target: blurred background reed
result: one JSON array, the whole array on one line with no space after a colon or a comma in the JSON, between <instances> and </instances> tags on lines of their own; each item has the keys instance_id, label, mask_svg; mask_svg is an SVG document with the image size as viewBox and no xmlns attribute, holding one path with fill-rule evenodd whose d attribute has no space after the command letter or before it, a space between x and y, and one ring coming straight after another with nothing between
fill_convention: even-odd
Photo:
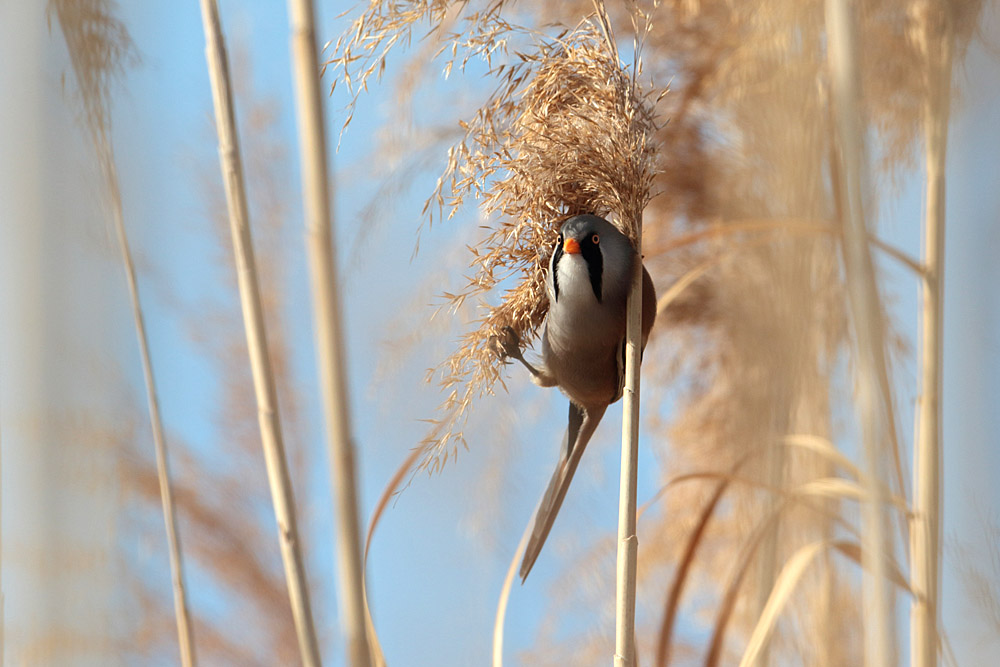
<instances>
[{"instance_id":1,"label":"blurred background reed","mask_svg":"<svg viewBox=\"0 0 1000 667\"><path fill-rule=\"evenodd\" d=\"M1000 416L1000 297L997 293L1000 199L992 169L1000 148L1000 25L992 3L921 0L606 3L624 64L632 66L635 39L641 41L642 85L667 92L657 104L657 193L644 212L643 252L663 305L643 366L637 637L641 664L995 664L1000 657ZM0 574L0 657L10 665L117 664L298 664L302 655L279 549L234 263L201 19L196 2L158 6L97 0L55 0L0 6ZM427 436L446 394L425 369L442 367L521 275L503 262L488 290L455 301L475 275L471 252L509 220L469 199L442 220L433 193L455 147L499 86L495 67L560 52L539 50L594 13L592 1L556 3L381 3L351 8L317 2L316 38L329 62L322 79L332 175L332 217L361 523L365 527L394 471ZM367 564L367 597L385 658L392 665L479 665L490 660L494 615L508 562L556 457L565 406L515 369L494 368L500 381L474 400L430 475L404 476L405 490L383 511ZM269 354L317 646L326 664L351 664L336 571L343 518L334 517L302 201L299 144L288 16L282 3L220 2ZM504 632L504 662L525 665L608 664L613 649L619 412L613 409L594 441L537 569L511 593ZM175 555L164 530L164 466L159 469L117 220L127 231L148 339L180 542ZM940 609L921 607L922 592L940 580ZM939 383L940 425L925 393ZM193 650L177 625L188 609ZM179 603L172 566L187 584ZM940 479L940 525L932 518ZM475 188L495 183L474 170Z\"/></svg>"}]
</instances>

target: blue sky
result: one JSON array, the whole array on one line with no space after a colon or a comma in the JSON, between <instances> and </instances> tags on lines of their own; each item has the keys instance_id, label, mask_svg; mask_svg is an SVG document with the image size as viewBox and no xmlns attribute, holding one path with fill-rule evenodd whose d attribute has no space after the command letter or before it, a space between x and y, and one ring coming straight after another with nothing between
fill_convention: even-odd
<instances>
[{"instance_id":1,"label":"blue sky","mask_svg":"<svg viewBox=\"0 0 1000 667\"><path fill-rule=\"evenodd\" d=\"M560 397L528 387L523 375L512 371L510 385L522 400L497 395L481 407L508 423L507 443L475 442L438 476L418 476L387 515L375 541L369 569L371 599L387 656L404 665L482 665L489 655L494 608L509 557L552 468L566 410ZM197 204L189 164L192 155L214 154L214 145L202 144L212 114L200 13L193 3L123 3L123 15L143 60L125 79L114 113L126 212L142 267L173 290L143 290L166 422L189 441L211 449L215 380L193 353L175 307L214 290L210 246L198 225L207 224L203 207ZM352 386L365 388L353 397L365 523L386 480L424 431L419 420L431 414L440 397L424 385L418 370L436 364L450 343L438 342L413 347L405 372L384 381L377 373L400 317L421 318L413 305L459 281L450 260L442 262L440 252L470 232L445 224L430 229L421 240L424 251L411 260L423 197L437 172L419 178L413 192L402 197L389 224L370 230L359 244L358 212L372 196L383 168L373 150L376 128L398 117L388 84L363 95L335 161L337 252L349 273L344 300ZM995 161L1000 152L1000 106L994 103L1000 80L995 60L976 45L955 81L965 92L956 106L950 145L946 283L945 404L945 532L954 545L978 540L983 512L996 515L1000 503L994 479L1000 467L1000 414L995 410L1000 392L1000 306L998 265L1000 192L995 186ZM223 1L220 6L228 43L247 52L257 90L277 100L280 133L290 148L296 144L285 3ZM613 534L618 480L617 443L621 420L615 410L601 428L554 536L569 544L586 529ZM309 570L333 589L331 503L318 428L312 428L304 448L315 460L308 490L298 498L310 535ZM560 557L540 560L527 585L516 587L507 618L508 656L532 645L563 557L555 543L548 548ZM288 277L295 367L306 397L316 395L304 255L302 243L288 249L296 269ZM885 239L918 256L921 179L910 174L884 196L879 228ZM963 665L987 664L998 644L985 644L954 572L945 567L945 620ZM883 262L899 321L915 345L917 290L914 281ZM328 665L344 664L332 599L314 600ZM903 431L911 433L915 375L910 364L899 371L899 404ZM346 24L326 3L320 7L319 40L334 39ZM327 105L330 137L335 141L343 119L344 92L340 90ZM500 466L505 475L498 490L472 486L490 466ZM50 57L45 84L58 91L61 46ZM297 193L297 156L289 154L289 192ZM137 364L123 371L137 391L142 387ZM640 502L655 491L651 474L640 485ZM513 406L532 413L523 426L512 421ZM308 399L306 415L312 424L320 423L315 400ZM9 498L10 459L5 450L4 495ZM490 511L490 493L503 497L503 512ZM117 335L122 346L134 345L124 324ZM642 449L639 466L653 470L648 449ZM290 202L291 220L301 219L298 203ZM87 155L78 139L71 156Z\"/></svg>"}]
</instances>

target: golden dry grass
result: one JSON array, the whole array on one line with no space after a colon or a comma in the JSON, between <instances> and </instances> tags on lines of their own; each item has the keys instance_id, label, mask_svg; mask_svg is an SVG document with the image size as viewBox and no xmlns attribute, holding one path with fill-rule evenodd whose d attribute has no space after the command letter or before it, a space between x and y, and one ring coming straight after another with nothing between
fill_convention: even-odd
<instances>
[{"instance_id":1,"label":"golden dry grass","mask_svg":"<svg viewBox=\"0 0 1000 667\"><path fill-rule=\"evenodd\" d=\"M497 30L531 37L535 50L521 52L490 71L498 86L472 117L461 123L465 136L449 149L447 166L424 210L431 220L451 217L468 202L475 201L489 224L487 233L470 249L472 274L460 290L443 293L449 309L459 309L468 301L500 296L497 306L485 306L478 328L463 335L457 350L436 369L445 398L424 445L428 452L421 465L436 470L465 443L462 431L475 400L494 389L504 361L491 341L508 325L528 344L535 336L547 310L544 281L549 249L564 218L587 211L610 218L634 239L635 226L652 197L657 166L656 147L655 90L637 85L633 70L623 68L595 20L589 19L550 38L507 25L489 12L466 19L480 29L463 38L462 47L470 53L489 57L506 43L496 39ZM381 67L367 61L357 66L352 44L363 44L373 54L375 43L391 46L395 37L418 19L404 12L392 21L365 23L336 61L348 82L365 81ZM356 77L348 76L352 66L362 69ZM436 4L429 16L438 16Z\"/></svg>"}]
</instances>

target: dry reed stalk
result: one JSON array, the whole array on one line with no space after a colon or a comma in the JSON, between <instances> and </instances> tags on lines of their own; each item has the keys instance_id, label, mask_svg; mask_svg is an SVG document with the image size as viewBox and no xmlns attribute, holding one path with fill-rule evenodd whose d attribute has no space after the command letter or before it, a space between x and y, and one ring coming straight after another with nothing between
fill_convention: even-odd
<instances>
[{"instance_id":1,"label":"dry reed stalk","mask_svg":"<svg viewBox=\"0 0 1000 667\"><path fill-rule=\"evenodd\" d=\"M642 296L642 278L643 264L639 260L633 268L627 306L625 361L625 378L622 403L623 413L616 568L616 609L614 667L634 667L637 663L635 629L635 618L638 548L638 539L636 533L640 387ZM603 0L594 0L595 9L608 51L617 63L619 57L610 22ZM633 243L638 256L642 258L642 212L645 202L639 201L639 208L632 208L633 217L624 221L633 231ZM630 145L641 146L643 129L632 124L635 109L624 106ZM642 153L634 153L630 158L642 160ZM632 87L634 92L636 71L632 70ZM637 165L636 173L641 173L641 165Z\"/></svg>"},{"instance_id":2,"label":"dry reed stalk","mask_svg":"<svg viewBox=\"0 0 1000 667\"><path fill-rule=\"evenodd\" d=\"M150 419L152 427L159 489L167 536L176 622L177 626L181 664L185 667L193 667L196 663L195 650L182 566L182 555L166 450L165 437L153 373L144 318L140 304L135 270L123 220L121 197L118 188L117 170L113 158L110 163L109 184L113 194L114 221L129 289L133 322L139 342Z\"/></svg>"},{"instance_id":3,"label":"dry reed stalk","mask_svg":"<svg viewBox=\"0 0 1000 667\"><path fill-rule=\"evenodd\" d=\"M492 650L492 667L503 667L503 641L504 627L509 596L517 569L522 557L532 530L532 525L530 521L526 525L510 563L503 583L495 617Z\"/></svg>"},{"instance_id":4,"label":"dry reed stalk","mask_svg":"<svg viewBox=\"0 0 1000 667\"><path fill-rule=\"evenodd\" d=\"M631 289L628 300L625 359L625 384L623 398L623 413L616 580L616 637L614 663L616 667L633 667L637 664L635 644L635 617L638 544L636 528L640 386L642 277L642 262L637 262L633 272ZM641 257L641 224L636 224L636 247Z\"/></svg>"},{"instance_id":5,"label":"dry reed stalk","mask_svg":"<svg viewBox=\"0 0 1000 667\"><path fill-rule=\"evenodd\" d=\"M342 333L342 318L332 231L326 138L320 89L320 74L315 33L315 14L312 0L289 0L293 60L298 116L300 152L317 351L329 459L331 485L336 497L338 585L343 632L346 639L349 665L362 667L372 664L365 626L366 617L363 586L355 454L351 431L349 395L346 377L346 358Z\"/></svg>"},{"instance_id":6,"label":"dry reed stalk","mask_svg":"<svg viewBox=\"0 0 1000 667\"><path fill-rule=\"evenodd\" d=\"M72 65L83 99L87 124L102 173L112 209L112 217L128 288L133 323L138 343L154 445L159 491L167 539L173 599L181 662L184 667L193 667L196 663L191 621L183 573L182 555L166 449L166 439L161 417L144 316L141 305L135 268L126 230L116 161L110 135L109 85L112 78L130 54L133 46L124 25L115 18L108 3L101 0L82 2L56 0L53 5L69 51Z\"/></svg>"},{"instance_id":7,"label":"dry reed stalk","mask_svg":"<svg viewBox=\"0 0 1000 667\"><path fill-rule=\"evenodd\" d=\"M941 439L941 387L943 320L943 283L945 228L945 171L951 89L951 74L954 40L950 2L921 4L923 48L927 61L928 88L924 104L924 155L926 175L923 239L925 271L922 282L921 335L919 364L920 384L913 464L914 494L914 516L910 533L911 587L914 592L911 609L911 664L917 667L932 667L938 664L940 623L940 614L941 496L942 458Z\"/></svg>"},{"instance_id":8,"label":"dry reed stalk","mask_svg":"<svg viewBox=\"0 0 1000 667\"><path fill-rule=\"evenodd\" d=\"M857 530L835 510L820 503L824 500L855 500L863 505L873 501L871 491L860 484L837 477L827 477L812 480L788 490L772 487L768 490L781 496L780 502L758 523L752 535L743 546L719 609L705 662L710 667L721 664L727 628L737 604L741 587L757 552L785 514L797 504L833 522L842 530L853 537L857 536ZM835 540L828 542L832 547L864 568L869 574L877 571L868 555L857 542ZM910 590L898 566L891 558L879 565L887 583L892 583L904 591ZM892 495L883 487L879 497L888 497L891 504L904 517L909 510L904 498ZM730 476L731 480L764 487L764 483ZM792 590L779 591L774 589L771 596L787 599ZM811 546L807 545L797 550L786 563ZM714 473L714 477L724 477L723 473ZM755 625L765 616L762 612ZM765 625L775 621L772 617Z\"/></svg>"},{"instance_id":9,"label":"dry reed stalk","mask_svg":"<svg viewBox=\"0 0 1000 667\"><path fill-rule=\"evenodd\" d=\"M362 577L366 577L366 566L373 537L378 524L390 500L399 490L403 483L411 474L423 454L423 448L419 447L413 449L397 469L394 475L384 489L372 514L367 532L364 550L364 560L362 570ZM376 667L385 667L386 664L367 601L366 590L366 582L362 581L365 592L365 603L366 625L373 656L373 661Z\"/></svg>"},{"instance_id":10,"label":"dry reed stalk","mask_svg":"<svg viewBox=\"0 0 1000 667\"><path fill-rule=\"evenodd\" d=\"M288 590L302 662L310 667L321 665L319 650L311 612L308 587L296 521L293 492L282 438L274 376L270 360L249 220L227 58L216 0L201 0L202 19L206 42L206 54L213 96L221 167L224 183L243 315L258 410L258 418L271 492L279 533L279 540Z\"/></svg>"},{"instance_id":11,"label":"dry reed stalk","mask_svg":"<svg viewBox=\"0 0 1000 667\"><path fill-rule=\"evenodd\" d=\"M884 518L884 493L881 481L881 449L889 440L890 399L880 378L884 376L886 366L882 319L883 315L874 268L867 241L863 195L865 160L861 115L855 20L848 0L825 0L828 56L837 150L838 187L835 193L844 226L842 249L857 352L856 402L862 435L868 496L863 508L865 577L863 586L865 657L867 666L894 665L895 637L886 561L891 552Z\"/></svg>"}]
</instances>

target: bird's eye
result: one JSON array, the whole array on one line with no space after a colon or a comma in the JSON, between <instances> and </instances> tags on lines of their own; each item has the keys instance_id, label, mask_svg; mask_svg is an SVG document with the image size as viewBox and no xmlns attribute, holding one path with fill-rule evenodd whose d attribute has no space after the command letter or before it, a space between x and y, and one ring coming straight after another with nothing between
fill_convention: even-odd
<instances>
[{"instance_id":1,"label":"bird's eye","mask_svg":"<svg viewBox=\"0 0 1000 667\"><path fill-rule=\"evenodd\" d=\"M599 244L600 238L599 234L594 233L591 238L591 242L595 245Z\"/></svg>"}]
</instances>

